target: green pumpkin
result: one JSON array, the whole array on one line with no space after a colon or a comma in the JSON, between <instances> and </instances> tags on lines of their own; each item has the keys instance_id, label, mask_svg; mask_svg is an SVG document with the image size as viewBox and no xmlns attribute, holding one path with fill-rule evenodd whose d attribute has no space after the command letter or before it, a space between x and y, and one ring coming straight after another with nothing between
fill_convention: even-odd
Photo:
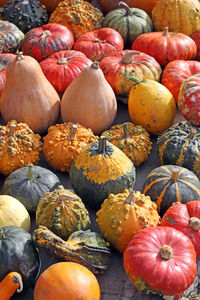
<instances>
[{"instance_id":1,"label":"green pumpkin","mask_svg":"<svg viewBox=\"0 0 200 300\"><path fill-rule=\"evenodd\" d=\"M47 169L39 166L34 166L31 164L27 167L23 167L16 170L10 174L6 179L4 183L2 193L6 195L9 195L19 200L26 208L30 213L35 213L39 200L43 195L43 194L47 192L52 191L60 184L60 180L54 173Z\"/></svg>"},{"instance_id":2,"label":"green pumpkin","mask_svg":"<svg viewBox=\"0 0 200 300\"><path fill-rule=\"evenodd\" d=\"M144 11L138 8L129 8L127 4L123 2L120 1L120 7L122 7L123 8L115 9L113 10L106 15L103 21L103 23L102 27L110 27L118 31L121 35L123 37L125 48L131 48L131 46L134 40L140 35L148 32L152 32L153 30L153 24L151 19L148 14Z\"/></svg>"},{"instance_id":3,"label":"green pumpkin","mask_svg":"<svg viewBox=\"0 0 200 300\"><path fill-rule=\"evenodd\" d=\"M70 171L70 179L72 186L76 193L80 196L84 203L88 205L95 210L99 209L104 200L107 198L110 193L116 194L122 192L127 188L133 188L136 179L135 168L130 159L118 148L106 140L106 138L102 136L99 141L94 143L83 150L78 154L72 164Z\"/></svg>"},{"instance_id":4,"label":"green pumpkin","mask_svg":"<svg viewBox=\"0 0 200 300\"><path fill-rule=\"evenodd\" d=\"M200 157L199 153L200 149L200 128L193 126L187 122L181 121L168 129L158 138L157 143L157 150L158 154L161 164L170 164L182 166L194 172L197 176L200 175Z\"/></svg>"}]
</instances>

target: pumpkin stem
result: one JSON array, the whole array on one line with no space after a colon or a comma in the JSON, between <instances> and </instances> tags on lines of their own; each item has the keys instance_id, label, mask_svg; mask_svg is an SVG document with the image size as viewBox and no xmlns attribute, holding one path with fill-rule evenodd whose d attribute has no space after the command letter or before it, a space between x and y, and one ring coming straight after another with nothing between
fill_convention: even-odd
<instances>
[{"instance_id":1,"label":"pumpkin stem","mask_svg":"<svg viewBox=\"0 0 200 300\"><path fill-rule=\"evenodd\" d=\"M71 141L72 141L72 140L75 136L78 126L75 124L73 124L70 129L69 135L68 136L68 140Z\"/></svg>"},{"instance_id":2,"label":"pumpkin stem","mask_svg":"<svg viewBox=\"0 0 200 300\"><path fill-rule=\"evenodd\" d=\"M176 171L176 170L172 172L171 177L171 181L175 181L174 182L178 179L179 175L179 170Z\"/></svg>"},{"instance_id":3,"label":"pumpkin stem","mask_svg":"<svg viewBox=\"0 0 200 300\"><path fill-rule=\"evenodd\" d=\"M98 61L94 61L91 66L91 68L95 69L99 69L99 62Z\"/></svg>"},{"instance_id":4,"label":"pumpkin stem","mask_svg":"<svg viewBox=\"0 0 200 300\"><path fill-rule=\"evenodd\" d=\"M62 57L58 59L57 64L61 65L64 64L65 64L75 56L73 55L69 57Z\"/></svg>"},{"instance_id":5,"label":"pumpkin stem","mask_svg":"<svg viewBox=\"0 0 200 300\"><path fill-rule=\"evenodd\" d=\"M33 165L31 162L28 166L27 177L28 180L30 180L34 178Z\"/></svg>"},{"instance_id":6,"label":"pumpkin stem","mask_svg":"<svg viewBox=\"0 0 200 300\"><path fill-rule=\"evenodd\" d=\"M9 136L14 136L16 127L16 124L12 122L10 122Z\"/></svg>"},{"instance_id":7,"label":"pumpkin stem","mask_svg":"<svg viewBox=\"0 0 200 300\"><path fill-rule=\"evenodd\" d=\"M163 30L162 36L168 36L169 35L168 32L168 27L165 27L164 32Z\"/></svg>"},{"instance_id":8,"label":"pumpkin stem","mask_svg":"<svg viewBox=\"0 0 200 300\"><path fill-rule=\"evenodd\" d=\"M189 138L193 138L197 133L197 131L192 125L190 128Z\"/></svg>"},{"instance_id":9,"label":"pumpkin stem","mask_svg":"<svg viewBox=\"0 0 200 300\"><path fill-rule=\"evenodd\" d=\"M125 15L128 16L132 15L132 14L131 10L127 4L122 1L121 0L118 4L118 6L122 8L123 9L125 9L126 13Z\"/></svg>"},{"instance_id":10,"label":"pumpkin stem","mask_svg":"<svg viewBox=\"0 0 200 300\"><path fill-rule=\"evenodd\" d=\"M195 217L191 217L189 220L189 227L196 231L200 230L200 219Z\"/></svg>"},{"instance_id":11,"label":"pumpkin stem","mask_svg":"<svg viewBox=\"0 0 200 300\"><path fill-rule=\"evenodd\" d=\"M101 40L98 38L94 38L93 42L96 43L97 42L102 43L106 43L106 40Z\"/></svg>"},{"instance_id":12,"label":"pumpkin stem","mask_svg":"<svg viewBox=\"0 0 200 300\"><path fill-rule=\"evenodd\" d=\"M121 63L126 65L134 63L133 62L133 55L142 53L139 51L132 51L130 52L129 52L125 54L124 55L121 60Z\"/></svg>"},{"instance_id":13,"label":"pumpkin stem","mask_svg":"<svg viewBox=\"0 0 200 300\"><path fill-rule=\"evenodd\" d=\"M159 253L161 257L162 258L166 260L168 260L172 258L173 256L173 251L171 247L172 246L167 245L163 245L159 250Z\"/></svg>"},{"instance_id":14,"label":"pumpkin stem","mask_svg":"<svg viewBox=\"0 0 200 300\"><path fill-rule=\"evenodd\" d=\"M43 31L44 32L40 35L40 39L44 39L45 38L51 36L51 32L48 30L47 30Z\"/></svg>"},{"instance_id":15,"label":"pumpkin stem","mask_svg":"<svg viewBox=\"0 0 200 300\"><path fill-rule=\"evenodd\" d=\"M127 123L123 123L123 130L124 132L123 139L125 139L129 138L128 131L128 124Z\"/></svg>"},{"instance_id":16,"label":"pumpkin stem","mask_svg":"<svg viewBox=\"0 0 200 300\"><path fill-rule=\"evenodd\" d=\"M24 59L24 56L22 51L18 51L17 49L16 56L16 60L19 61Z\"/></svg>"},{"instance_id":17,"label":"pumpkin stem","mask_svg":"<svg viewBox=\"0 0 200 300\"><path fill-rule=\"evenodd\" d=\"M135 203L137 199L136 200L135 193L133 190L131 190L129 195L128 196L124 201L124 203L126 203L130 204Z\"/></svg>"},{"instance_id":18,"label":"pumpkin stem","mask_svg":"<svg viewBox=\"0 0 200 300\"><path fill-rule=\"evenodd\" d=\"M23 288L23 284L20 274L16 273L14 273L13 278L13 282L17 283L18 285L19 283L19 288L17 289L17 293L18 293L22 292Z\"/></svg>"},{"instance_id":19,"label":"pumpkin stem","mask_svg":"<svg viewBox=\"0 0 200 300\"><path fill-rule=\"evenodd\" d=\"M106 150L106 137L105 136L101 136L99 139L99 144L98 151L103 154L105 154Z\"/></svg>"}]
</instances>

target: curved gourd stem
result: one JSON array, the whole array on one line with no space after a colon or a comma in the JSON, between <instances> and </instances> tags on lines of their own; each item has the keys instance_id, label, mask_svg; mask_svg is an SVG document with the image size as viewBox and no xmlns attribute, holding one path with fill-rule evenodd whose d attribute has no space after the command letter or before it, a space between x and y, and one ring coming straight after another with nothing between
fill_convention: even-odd
<instances>
[{"instance_id":1,"label":"curved gourd stem","mask_svg":"<svg viewBox=\"0 0 200 300\"><path fill-rule=\"evenodd\" d=\"M17 288L17 293L18 293L22 292L23 288L23 284L22 280L21 275L15 272L13 275L13 282L17 283L19 286L18 290Z\"/></svg>"},{"instance_id":2,"label":"curved gourd stem","mask_svg":"<svg viewBox=\"0 0 200 300\"><path fill-rule=\"evenodd\" d=\"M165 27L164 32L163 30L162 36L168 36L169 35L168 32L168 27Z\"/></svg>"},{"instance_id":3,"label":"curved gourd stem","mask_svg":"<svg viewBox=\"0 0 200 300\"><path fill-rule=\"evenodd\" d=\"M136 203L136 199L137 200L135 196L135 191L131 190L129 195L128 196L124 201L124 203L133 204L131 203Z\"/></svg>"},{"instance_id":4,"label":"curved gourd stem","mask_svg":"<svg viewBox=\"0 0 200 300\"><path fill-rule=\"evenodd\" d=\"M70 129L69 135L68 136L68 140L71 141L73 141L71 140L75 137L78 126L75 124L73 124Z\"/></svg>"},{"instance_id":5,"label":"curved gourd stem","mask_svg":"<svg viewBox=\"0 0 200 300\"><path fill-rule=\"evenodd\" d=\"M121 60L121 63L126 65L134 63L133 62L133 55L142 53L139 51L132 51L130 52L129 52L125 54L124 55Z\"/></svg>"},{"instance_id":6,"label":"curved gourd stem","mask_svg":"<svg viewBox=\"0 0 200 300\"><path fill-rule=\"evenodd\" d=\"M191 228L195 231L196 231L200 230L200 219L195 217L191 217L189 220L189 224L188 224L190 228Z\"/></svg>"},{"instance_id":7,"label":"curved gourd stem","mask_svg":"<svg viewBox=\"0 0 200 300\"><path fill-rule=\"evenodd\" d=\"M94 38L93 42L97 43L95 42L102 43L106 43L108 41L104 40L100 40L99 38Z\"/></svg>"},{"instance_id":8,"label":"curved gourd stem","mask_svg":"<svg viewBox=\"0 0 200 300\"><path fill-rule=\"evenodd\" d=\"M99 69L99 62L98 61L94 61L90 67L93 69Z\"/></svg>"},{"instance_id":9,"label":"curved gourd stem","mask_svg":"<svg viewBox=\"0 0 200 300\"><path fill-rule=\"evenodd\" d=\"M106 152L106 147L107 149L106 145L107 147L106 142L107 144L106 137L104 136L102 136L99 138L98 151L99 152L103 154Z\"/></svg>"},{"instance_id":10,"label":"curved gourd stem","mask_svg":"<svg viewBox=\"0 0 200 300\"><path fill-rule=\"evenodd\" d=\"M58 59L57 64L61 65L65 64L70 60L76 56L74 55L73 55L69 57L62 57Z\"/></svg>"},{"instance_id":11,"label":"curved gourd stem","mask_svg":"<svg viewBox=\"0 0 200 300\"><path fill-rule=\"evenodd\" d=\"M11 122L10 124L9 135L10 136L14 136L16 127L16 124L15 124Z\"/></svg>"},{"instance_id":12,"label":"curved gourd stem","mask_svg":"<svg viewBox=\"0 0 200 300\"><path fill-rule=\"evenodd\" d=\"M171 247L172 246L167 245L163 245L159 250L159 253L162 259L163 258L165 260L171 260L169 259L173 258L173 251Z\"/></svg>"},{"instance_id":13,"label":"curved gourd stem","mask_svg":"<svg viewBox=\"0 0 200 300\"><path fill-rule=\"evenodd\" d=\"M123 130L124 132L123 139L128 139L129 138L128 131L128 124L127 123L123 123Z\"/></svg>"},{"instance_id":14,"label":"curved gourd stem","mask_svg":"<svg viewBox=\"0 0 200 300\"><path fill-rule=\"evenodd\" d=\"M121 8L125 9L126 13L125 15L127 16L131 16L132 14L131 10L127 4L122 1L121 0L118 4L118 7Z\"/></svg>"},{"instance_id":15,"label":"curved gourd stem","mask_svg":"<svg viewBox=\"0 0 200 300\"><path fill-rule=\"evenodd\" d=\"M40 39L43 39L47 37L51 36L51 32L49 30L45 30L45 32L44 30L40 36Z\"/></svg>"},{"instance_id":16,"label":"curved gourd stem","mask_svg":"<svg viewBox=\"0 0 200 300\"><path fill-rule=\"evenodd\" d=\"M33 180L34 176L33 164L30 163L28 166L27 177L27 179L31 180L32 178Z\"/></svg>"},{"instance_id":17,"label":"curved gourd stem","mask_svg":"<svg viewBox=\"0 0 200 300\"><path fill-rule=\"evenodd\" d=\"M22 51L18 51L17 49L16 56L16 60L19 61L24 59L24 56Z\"/></svg>"}]
</instances>

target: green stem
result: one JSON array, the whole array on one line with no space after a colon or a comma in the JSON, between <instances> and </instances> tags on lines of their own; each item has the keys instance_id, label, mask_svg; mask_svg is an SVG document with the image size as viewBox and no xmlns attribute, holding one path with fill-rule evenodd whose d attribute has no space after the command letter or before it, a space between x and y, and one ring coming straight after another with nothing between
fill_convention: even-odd
<instances>
[{"instance_id":1,"label":"green stem","mask_svg":"<svg viewBox=\"0 0 200 300\"><path fill-rule=\"evenodd\" d=\"M28 166L27 177L28 180L30 180L34 178L34 171L33 166L34 168L33 164L30 163Z\"/></svg>"},{"instance_id":2,"label":"green stem","mask_svg":"<svg viewBox=\"0 0 200 300\"><path fill-rule=\"evenodd\" d=\"M127 4L122 1L121 0L118 4L118 5L120 8L125 9L126 13L125 15L127 16L131 16L132 14L131 10Z\"/></svg>"},{"instance_id":3,"label":"green stem","mask_svg":"<svg viewBox=\"0 0 200 300\"><path fill-rule=\"evenodd\" d=\"M122 137L125 139L129 138L128 131L128 125L129 124L125 123L123 125L124 136Z\"/></svg>"},{"instance_id":4,"label":"green stem","mask_svg":"<svg viewBox=\"0 0 200 300\"><path fill-rule=\"evenodd\" d=\"M99 144L98 151L103 154L106 152L106 137L105 136L101 136L99 139Z\"/></svg>"}]
</instances>

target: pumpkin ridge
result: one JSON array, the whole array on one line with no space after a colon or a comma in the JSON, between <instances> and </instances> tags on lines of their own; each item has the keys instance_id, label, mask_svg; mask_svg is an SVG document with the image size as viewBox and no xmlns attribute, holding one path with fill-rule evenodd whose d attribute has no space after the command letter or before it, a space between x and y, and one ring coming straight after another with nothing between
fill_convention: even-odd
<instances>
[{"instance_id":1,"label":"pumpkin ridge","mask_svg":"<svg viewBox=\"0 0 200 300\"><path fill-rule=\"evenodd\" d=\"M176 194L177 202L181 202L181 198L180 193L178 187L178 183L175 181Z\"/></svg>"},{"instance_id":2,"label":"pumpkin ridge","mask_svg":"<svg viewBox=\"0 0 200 300\"><path fill-rule=\"evenodd\" d=\"M148 190L149 189L150 189L152 185L161 181L166 181L167 180L168 182L169 178L170 177L165 177L167 178L159 178L153 181L148 185L146 187L143 191L143 192L145 195ZM149 179L152 175L153 177L156 173L153 174L152 172L151 176L149 176Z\"/></svg>"},{"instance_id":3,"label":"pumpkin ridge","mask_svg":"<svg viewBox=\"0 0 200 300\"><path fill-rule=\"evenodd\" d=\"M187 181L185 181L179 178L179 181L182 182L190 187L197 192L197 195L200 195L200 189L196 188L195 185L192 184Z\"/></svg>"},{"instance_id":4,"label":"pumpkin ridge","mask_svg":"<svg viewBox=\"0 0 200 300\"><path fill-rule=\"evenodd\" d=\"M163 190L157 199L156 203L157 205L158 212L160 212L162 202L163 198L164 195L168 187L169 187L171 183L169 180L169 183L165 185L164 189Z\"/></svg>"}]
</instances>

